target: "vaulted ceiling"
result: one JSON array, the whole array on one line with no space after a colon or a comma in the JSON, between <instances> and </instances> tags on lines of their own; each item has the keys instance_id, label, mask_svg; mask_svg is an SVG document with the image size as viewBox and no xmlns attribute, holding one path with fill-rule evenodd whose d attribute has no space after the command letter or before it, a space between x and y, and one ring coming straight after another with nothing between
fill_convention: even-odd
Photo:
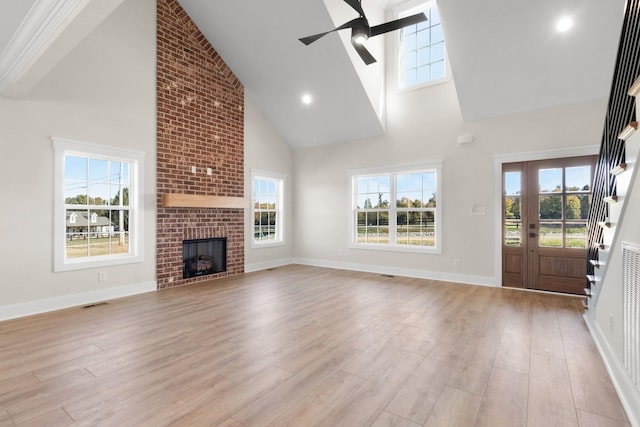
<instances>
[{"instance_id":1,"label":"vaulted ceiling","mask_svg":"<svg viewBox=\"0 0 640 427\"><path fill-rule=\"evenodd\" d=\"M371 46L378 63L365 67L346 42L346 35L334 33L307 47L300 43L298 37L325 31L356 17L356 13L340 0L301 0L236 1L178 0L238 77L285 140L294 148L331 143L379 135L384 132L384 71L394 64L388 59L385 63L383 47ZM606 97L609 91L624 9L625 0L542 0L534 1L494 0L438 0L446 39L451 71L463 117L470 120ZM102 0L95 2L72 0L3 0L0 5L0 96L28 97L30 88L124 0ZM393 7L406 2L399 0L361 0L373 26L385 17L391 20ZM57 22L34 23L34 14L53 11L67 16ZM554 30L555 21L564 15L573 17L574 27L562 35ZM313 94L314 102L306 107L299 98L306 92ZM423 89L424 96L429 96L429 89ZM391 33L380 38L395 36Z\"/></svg>"}]
</instances>

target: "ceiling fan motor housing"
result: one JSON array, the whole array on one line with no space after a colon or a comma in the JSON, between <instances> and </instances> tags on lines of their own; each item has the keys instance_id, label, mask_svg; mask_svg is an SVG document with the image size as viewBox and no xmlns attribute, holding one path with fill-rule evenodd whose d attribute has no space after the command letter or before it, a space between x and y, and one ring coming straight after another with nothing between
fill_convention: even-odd
<instances>
[{"instance_id":1,"label":"ceiling fan motor housing","mask_svg":"<svg viewBox=\"0 0 640 427\"><path fill-rule=\"evenodd\" d=\"M354 24L352 28L352 42L356 43L361 44L365 41L371 36L371 32L370 27L366 19L367 18L359 18Z\"/></svg>"}]
</instances>

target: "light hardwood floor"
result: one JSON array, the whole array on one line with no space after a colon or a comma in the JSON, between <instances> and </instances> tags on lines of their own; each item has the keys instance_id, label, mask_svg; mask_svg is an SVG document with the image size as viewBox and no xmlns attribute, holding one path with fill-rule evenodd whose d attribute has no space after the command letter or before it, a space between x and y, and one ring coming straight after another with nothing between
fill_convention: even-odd
<instances>
[{"instance_id":1,"label":"light hardwood floor","mask_svg":"<svg viewBox=\"0 0 640 427\"><path fill-rule=\"evenodd\" d=\"M628 426L628 421L583 320L580 300L570 297L301 266L290 266L207 283L125 298L91 308L78 308L0 323L0 426L98 426L313 426Z\"/></svg>"}]
</instances>

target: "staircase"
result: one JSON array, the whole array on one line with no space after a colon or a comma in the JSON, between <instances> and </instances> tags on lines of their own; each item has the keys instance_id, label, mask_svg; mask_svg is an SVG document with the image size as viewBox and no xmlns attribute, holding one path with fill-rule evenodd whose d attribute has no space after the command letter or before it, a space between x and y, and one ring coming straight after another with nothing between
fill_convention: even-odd
<instances>
[{"instance_id":1,"label":"staircase","mask_svg":"<svg viewBox=\"0 0 640 427\"><path fill-rule=\"evenodd\" d=\"M585 290L585 319L632 425L640 427L640 292L638 284L640 280L640 261L635 260L636 268L631 270L625 266L627 247L634 246L640 258L640 173L640 133L636 116L640 106L640 77L639 75L624 95L632 101L630 106L632 119L616 136L615 140L603 145L596 169L588 228L589 236L587 286ZM629 286L629 277L633 278Z\"/></svg>"},{"instance_id":2,"label":"staircase","mask_svg":"<svg viewBox=\"0 0 640 427\"><path fill-rule=\"evenodd\" d=\"M612 248L620 246L622 236L619 236L619 225L623 218L625 205L632 188L633 181L637 168L638 157L640 153L640 134L637 121L632 121L618 134L617 138L624 143L622 157L625 161L619 161L614 167L609 170L609 177L613 191L607 195L600 195L608 213L603 220L597 221L597 225L600 229L591 243L589 265L585 293L587 297L584 301L585 310L597 304L599 291L605 281L609 258ZM628 91L628 96L635 97L636 111L640 111L638 107L640 103L640 75Z\"/></svg>"},{"instance_id":3,"label":"staircase","mask_svg":"<svg viewBox=\"0 0 640 427\"><path fill-rule=\"evenodd\" d=\"M640 427L640 221L640 135L638 128L640 101L640 0L627 0L608 105L603 128L602 142L592 184L592 196L587 225L587 272L584 303L585 311L584 318L609 374L632 425ZM627 258L634 259L635 270L628 267ZM629 255L629 247L635 247L635 258Z\"/></svg>"}]
</instances>

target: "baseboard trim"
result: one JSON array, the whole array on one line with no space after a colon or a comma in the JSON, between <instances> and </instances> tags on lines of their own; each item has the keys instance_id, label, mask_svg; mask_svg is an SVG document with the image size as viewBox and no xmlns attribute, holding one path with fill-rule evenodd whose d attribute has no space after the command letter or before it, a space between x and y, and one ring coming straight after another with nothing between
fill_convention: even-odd
<instances>
[{"instance_id":1,"label":"baseboard trim","mask_svg":"<svg viewBox=\"0 0 640 427\"><path fill-rule=\"evenodd\" d=\"M640 407L637 403L640 402L640 394L630 380L625 371L624 367L605 338L598 324L591 320L588 316L584 316L585 321L610 377L629 419L631 425L635 427L640 427Z\"/></svg>"},{"instance_id":2,"label":"baseboard trim","mask_svg":"<svg viewBox=\"0 0 640 427\"><path fill-rule=\"evenodd\" d=\"M283 259L273 260L263 262L248 264L245 265L245 273L249 273L268 269L280 267L292 264L293 260L290 258Z\"/></svg>"},{"instance_id":3,"label":"baseboard trim","mask_svg":"<svg viewBox=\"0 0 640 427\"><path fill-rule=\"evenodd\" d=\"M19 304L0 306L0 321L23 317L87 304L154 291L158 288L155 281L140 283L117 287L77 294L73 294L60 297L43 299Z\"/></svg>"},{"instance_id":4,"label":"baseboard trim","mask_svg":"<svg viewBox=\"0 0 640 427\"><path fill-rule=\"evenodd\" d=\"M447 273L395 267L380 265L357 264L305 258L293 258L292 263L304 265L330 268L357 271L378 274L383 274L415 278L467 284L496 287L496 282L494 277L490 277Z\"/></svg>"}]
</instances>

